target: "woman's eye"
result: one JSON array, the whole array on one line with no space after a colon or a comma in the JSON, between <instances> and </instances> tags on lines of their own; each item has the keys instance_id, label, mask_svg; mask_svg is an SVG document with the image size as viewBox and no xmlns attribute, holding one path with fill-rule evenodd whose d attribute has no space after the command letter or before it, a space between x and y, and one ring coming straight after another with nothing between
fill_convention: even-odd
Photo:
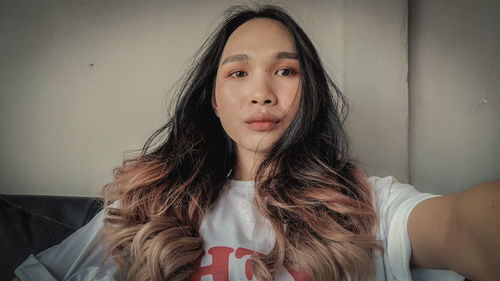
<instances>
[{"instance_id":1,"label":"woman's eye","mask_svg":"<svg viewBox=\"0 0 500 281\"><path fill-rule=\"evenodd\" d=\"M246 73L242 71L236 71L232 73L231 72L230 77L237 78L241 78L247 75L246 74Z\"/></svg>"},{"instance_id":2,"label":"woman's eye","mask_svg":"<svg viewBox=\"0 0 500 281\"><path fill-rule=\"evenodd\" d=\"M296 72L290 69L281 69L277 71L276 74L280 76L288 76L292 74L296 74L294 73Z\"/></svg>"}]
</instances>

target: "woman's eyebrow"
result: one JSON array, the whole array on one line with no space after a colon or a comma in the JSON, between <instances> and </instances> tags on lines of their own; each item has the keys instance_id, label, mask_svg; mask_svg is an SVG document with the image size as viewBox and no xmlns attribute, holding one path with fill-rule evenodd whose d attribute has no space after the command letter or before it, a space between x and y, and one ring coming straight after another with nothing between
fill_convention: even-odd
<instances>
[{"instance_id":1,"label":"woman's eyebrow","mask_svg":"<svg viewBox=\"0 0 500 281\"><path fill-rule=\"evenodd\" d=\"M298 57L296 53L288 52L279 52L276 56L277 59L294 59L298 60Z\"/></svg>"},{"instance_id":2,"label":"woman's eyebrow","mask_svg":"<svg viewBox=\"0 0 500 281\"><path fill-rule=\"evenodd\" d=\"M222 65L223 65L230 62L244 61L248 61L250 57L246 54L236 54L228 57L223 60ZM278 52L276 55L276 59L293 59L298 60L298 57L296 53L290 52Z\"/></svg>"},{"instance_id":3,"label":"woman's eyebrow","mask_svg":"<svg viewBox=\"0 0 500 281\"><path fill-rule=\"evenodd\" d=\"M223 60L222 64L230 63L228 62L241 61L247 61L249 59L248 55L244 54L236 54L231 56L230 56Z\"/></svg>"}]
</instances>

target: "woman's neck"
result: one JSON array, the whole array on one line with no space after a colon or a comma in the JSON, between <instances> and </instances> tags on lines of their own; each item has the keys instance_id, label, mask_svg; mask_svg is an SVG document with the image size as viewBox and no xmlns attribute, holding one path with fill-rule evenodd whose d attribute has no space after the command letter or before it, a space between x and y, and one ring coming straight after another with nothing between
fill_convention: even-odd
<instances>
[{"instance_id":1,"label":"woman's neck","mask_svg":"<svg viewBox=\"0 0 500 281\"><path fill-rule=\"evenodd\" d=\"M260 153L242 149L238 149L237 154L237 162L232 174L232 179L236 180L245 181L253 181L255 177L256 172L262 159L262 154Z\"/></svg>"}]
</instances>

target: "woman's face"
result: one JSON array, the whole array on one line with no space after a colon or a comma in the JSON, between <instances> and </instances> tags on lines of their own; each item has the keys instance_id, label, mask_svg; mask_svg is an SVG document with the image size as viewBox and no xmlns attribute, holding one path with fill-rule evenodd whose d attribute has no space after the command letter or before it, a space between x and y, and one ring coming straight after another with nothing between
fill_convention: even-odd
<instances>
[{"instance_id":1,"label":"woman's face","mask_svg":"<svg viewBox=\"0 0 500 281\"><path fill-rule=\"evenodd\" d=\"M212 100L213 107L225 131L236 144L238 153L250 152L259 154L265 152L283 133L291 122L297 111L301 96L300 71L294 43L291 35L284 25L277 21L265 18L259 18L248 21L237 28L230 36L224 48L217 72L215 88L215 94Z\"/></svg>"}]
</instances>

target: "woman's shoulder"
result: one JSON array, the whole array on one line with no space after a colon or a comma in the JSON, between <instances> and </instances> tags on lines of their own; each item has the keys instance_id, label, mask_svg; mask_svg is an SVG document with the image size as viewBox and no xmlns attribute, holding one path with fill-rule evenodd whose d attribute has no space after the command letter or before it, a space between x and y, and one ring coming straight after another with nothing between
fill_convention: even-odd
<instances>
[{"instance_id":1,"label":"woman's shoulder","mask_svg":"<svg viewBox=\"0 0 500 281\"><path fill-rule=\"evenodd\" d=\"M371 186L375 197L380 200L395 199L400 199L404 197L410 197L421 193L413 185L405 183L401 183L398 179L392 176L379 177L377 176L372 176L367 179Z\"/></svg>"},{"instance_id":2,"label":"woman's shoulder","mask_svg":"<svg viewBox=\"0 0 500 281\"><path fill-rule=\"evenodd\" d=\"M373 205L378 217L378 226L376 236L383 244L385 251L378 264L381 272L390 272L392 276L396 277L395 280L411 280L411 275L409 267L409 262L411 254L411 247L407 232L407 223L408 217L414 207L420 202L426 199L436 196L428 193L421 193L413 185L399 182L395 177L391 176L382 177L372 176L367 179L373 189Z\"/></svg>"},{"instance_id":3,"label":"woman's shoulder","mask_svg":"<svg viewBox=\"0 0 500 281\"><path fill-rule=\"evenodd\" d=\"M372 187L373 193L373 204L378 214L387 214L391 216L397 211L403 209L409 211L418 203L426 199L437 196L433 194L420 192L419 190L412 185L407 183L402 183L396 178L392 176L380 177L376 176L368 177L368 181Z\"/></svg>"}]
</instances>

